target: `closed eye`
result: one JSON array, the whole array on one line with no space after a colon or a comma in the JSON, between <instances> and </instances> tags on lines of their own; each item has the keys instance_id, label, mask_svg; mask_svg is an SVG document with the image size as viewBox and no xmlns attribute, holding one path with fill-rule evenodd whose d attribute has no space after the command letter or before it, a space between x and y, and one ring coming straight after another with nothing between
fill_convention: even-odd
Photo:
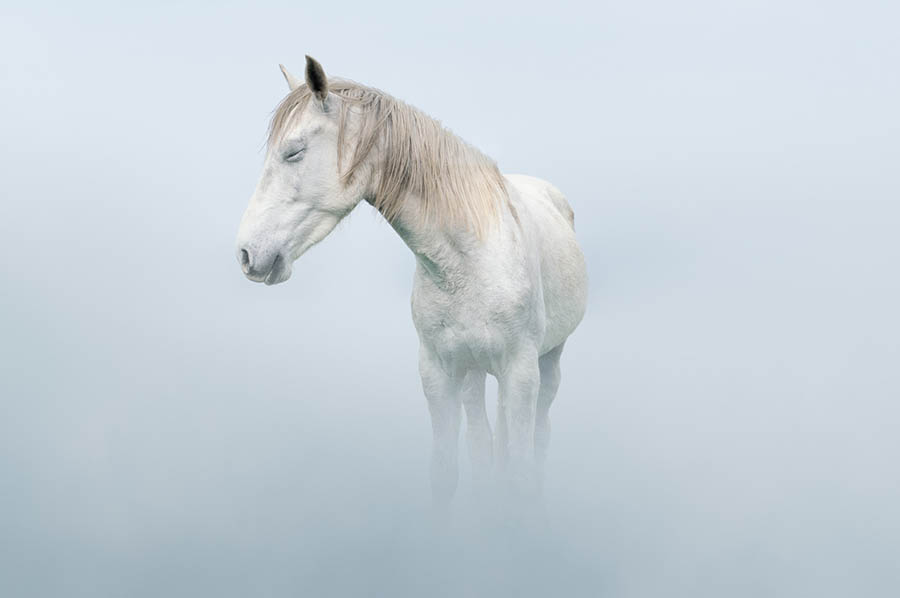
<instances>
[{"instance_id":1,"label":"closed eye","mask_svg":"<svg viewBox=\"0 0 900 598\"><path fill-rule=\"evenodd\" d=\"M283 155L283 160L286 162L296 162L302 159L303 155L305 154L306 148L301 148L289 151Z\"/></svg>"}]
</instances>

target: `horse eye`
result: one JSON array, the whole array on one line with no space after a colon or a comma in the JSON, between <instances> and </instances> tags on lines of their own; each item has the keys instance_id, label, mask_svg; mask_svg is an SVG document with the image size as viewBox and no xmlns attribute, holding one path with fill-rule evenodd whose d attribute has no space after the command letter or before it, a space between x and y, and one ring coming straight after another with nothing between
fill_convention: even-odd
<instances>
[{"instance_id":1,"label":"horse eye","mask_svg":"<svg viewBox=\"0 0 900 598\"><path fill-rule=\"evenodd\" d=\"M287 162L295 162L300 160L305 152L305 147L298 150L292 151L284 156L283 160Z\"/></svg>"}]
</instances>

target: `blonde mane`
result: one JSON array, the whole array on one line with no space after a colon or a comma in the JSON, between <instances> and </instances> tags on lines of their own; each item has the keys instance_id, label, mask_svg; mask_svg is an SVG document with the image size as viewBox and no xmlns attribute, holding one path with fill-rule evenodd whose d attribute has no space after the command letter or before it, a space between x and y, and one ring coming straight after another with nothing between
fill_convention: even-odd
<instances>
[{"instance_id":1,"label":"blonde mane","mask_svg":"<svg viewBox=\"0 0 900 598\"><path fill-rule=\"evenodd\" d=\"M345 182L351 180L375 148L379 148L383 156L381 164L374 164L377 173L374 206L392 223L400 213L407 198L416 197L421 204L418 215L430 224L464 226L480 236L499 218L501 206L509 201L504 180L495 162L442 126L439 122L417 109L379 90L346 80L328 79L328 91L342 99L339 116L338 165ZM307 85L302 84L288 94L277 108L270 123L268 141L270 145L278 142L307 106L312 94ZM348 116L352 110L360 120L347 169L343 168Z\"/></svg>"}]
</instances>

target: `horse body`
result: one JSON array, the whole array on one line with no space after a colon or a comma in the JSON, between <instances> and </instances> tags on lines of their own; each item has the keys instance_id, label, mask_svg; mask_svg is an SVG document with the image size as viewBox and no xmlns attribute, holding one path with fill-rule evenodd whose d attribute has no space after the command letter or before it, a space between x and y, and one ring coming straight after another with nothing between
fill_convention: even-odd
<instances>
[{"instance_id":1,"label":"horse body","mask_svg":"<svg viewBox=\"0 0 900 598\"><path fill-rule=\"evenodd\" d=\"M575 239L573 212L561 193L547 182L521 175L500 175L491 161L430 121L412 108L387 103L377 90L347 86L343 94L330 94L324 73L316 62L308 58L305 88L286 73L292 94L274 118L285 132L270 147L266 170L242 222L237 253L247 276L256 281L281 282L290 275L290 263L329 232L363 198L381 211L417 258L410 307L420 342L419 369L433 425L432 486L437 502L448 502L456 489L458 444L462 406L467 414L467 437L475 478L485 481L498 463L518 488L535 489L549 437L548 411L559 383L559 360L565 341L585 312L587 280L583 256ZM485 412L484 382L486 373L497 377L499 394L495 434ZM344 135L357 136L351 170L341 176L341 160L322 156L327 149L339 156L353 146ZM387 131L372 130L365 112L352 112L358 97L363 97ZM393 140L404 135L403 123L409 123L408 138L395 148ZM385 189L396 189L396 197L386 197ZM417 152L420 136L429 137ZM372 142L364 140L371 129Z\"/></svg>"},{"instance_id":2,"label":"horse body","mask_svg":"<svg viewBox=\"0 0 900 598\"><path fill-rule=\"evenodd\" d=\"M586 302L586 277L583 257L575 239L569 208L559 191L544 181L521 175L506 175L510 192L510 208L503 214L497 230L482 242L463 230L454 234L443 231L425 235L402 222L395 227L418 258L412 300L413 319L424 347L435 354L443 364L480 368L496 376L505 370L507 360L525 347L541 356L562 343L582 319Z\"/></svg>"},{"instance_id":3,"label":"horse body","mask_svg":"<svg viewBox=\"0 0 900 598\"><path fill-rule=\"evenodd\" d=\"M503 214L497 229L481 243L466 231L423 233L402 222L395 227L418 258L411 301L413 318L420 341L420 373L430 406L435 438L432 467L435 496L446 501L454 492L458 475L457 454L460 403L466 405L469 446L476 477L486 479L495 455L500 465L508 468L513 482L527 490L532 483L532 455L541 467L549 437L549 409L559 383L559 358L565 341L583 317L586 305L587 280L583 256L575 240L572 210L559 191L540 179L518 175L507 175L510 204ZM484 405L484 373L497 377L499 390L496 444L492 440Z\"/></svg>"}]
</instances>

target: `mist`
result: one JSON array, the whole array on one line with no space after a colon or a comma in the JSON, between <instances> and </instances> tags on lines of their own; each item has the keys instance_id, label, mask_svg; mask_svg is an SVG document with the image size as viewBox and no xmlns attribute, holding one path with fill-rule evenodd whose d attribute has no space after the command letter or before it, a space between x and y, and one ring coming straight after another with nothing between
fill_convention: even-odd
<instances>
[{"instance_id":1,"label":"mist","mask_svg":"<svg viewBox=\"0 0 900 598\"><path fill-rule=\"evenodd\" d=\"M24 3L0 8L2 163L0 313L0 594L7 596L781 596L890 596L900 591L900 434L899 305L900 138L897 9L884 3L652 3L648 2L519 6L384 4L154 5ZM428 483L430 424L415 365L418 341L408 312L414 257L379 215L363 203L331 236L295 263L291 281L272 288L246 281L233 254L237 225L259 175L269 114L287 91L277 63L300 73L307 52L329 73L373 85L425 110L497 160L502 170L544 177L564 191L572 205L591 280L588 313L564 352L545 486L546 522L520 527L476 514L464 460L452 521L442 530L432 524Z\"/></svg>"}]
</instances>

